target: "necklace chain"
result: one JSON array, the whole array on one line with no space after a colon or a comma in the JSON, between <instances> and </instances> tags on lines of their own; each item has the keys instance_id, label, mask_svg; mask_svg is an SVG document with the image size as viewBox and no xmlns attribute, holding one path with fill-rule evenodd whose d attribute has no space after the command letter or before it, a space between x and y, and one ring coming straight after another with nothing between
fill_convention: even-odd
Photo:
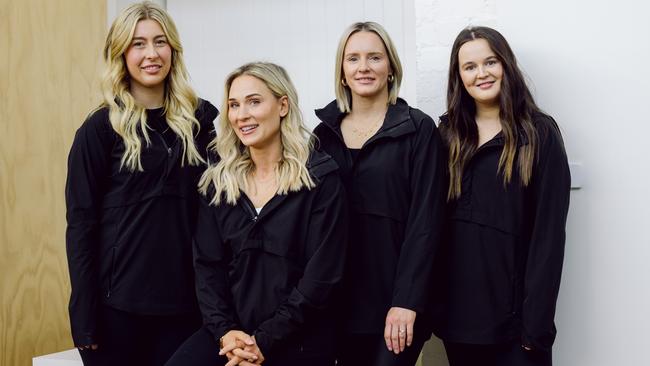
<instances>
[{"instance_id":1,"label":"necklace chain","mask_svg":"<svg viewBox=\"0 0 650 366\"><path fill-rule=\"evenodd\" d=\"M350 126L351 128L351 132L353 132L357 137L362 139L366 139L376 132L378 128L383 121L384 120L384 116L383 116L375 122L367 129L361 129L354 126L354 125Z\"/></svg>"}]
</instances>

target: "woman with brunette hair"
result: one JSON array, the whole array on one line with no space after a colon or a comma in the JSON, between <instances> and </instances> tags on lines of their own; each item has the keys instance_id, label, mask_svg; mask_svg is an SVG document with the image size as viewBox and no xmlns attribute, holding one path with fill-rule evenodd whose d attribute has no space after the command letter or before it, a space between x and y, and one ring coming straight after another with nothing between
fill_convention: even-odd
<instances>
[{"instance_id":1,"label":"woman with brunette hair","mask_svg":"<svg viewBox=\"0 0 650 366\"><path fill-rule=\"evenodd\" d=\"M430 333L426 318L427 298L431 290L431 271L440 236L443 215L445 186L442 141L433 120L398 97L402 76L402 68L394 45L382 26L373 22L352 24L343 34L340 40L335 63L335 82L336 100L315 113L322 121L315 130L322 149L332 155L339 165L346 189L351 212L349 257L341 299L339 303L342 327L339 337L339 365L413 365Z\"/></svg>"},{"instance_id":2,"label":"woman with brunette hair","mask_svg":"<svg viewBox=\"0 0 650 366\"><path fill-rule=\"evenodd\" d=\"M503 36L495 30L487 27L471 27L460 32L453 45L450 62L447 102L449 111L441 117L440 129L449 152L448 169L449 177L447 231L445 249L439 260L445 265L442 315L436 320L435 333L444 340L450 365L551 365L551 345L556 333L553 319L561 275L570 187L570 178L567 160L560 132L556 122L537 107L518 67L514 54Z\"/></svg>"},{"instance_id":3,"label":"woman with brunette hair","mask_svg":"<svg viewBox=\"0 0 650 366\"><path fill-rule=\"evenodd\" d=\"M343 274L347 231L343 189L334 160L326 154L313 150L310 134L304 126L295 89L284 69L274 64L257 62L244 65L232 72L226 79L223 107L228 112L220 117L217 136L210 145L215 158L200 180L201 200L195 245L195 264L198 296L205 326L184 343L167 365L242 365L263 364L267 366L334 365L334 313L331 305L333 293Z\"/></svg>"},{"instance_id":4,"label":"woman with brunette hair","mask_svg":"<svg viewBox=\"0 0 650 366\"><path fill-rule=\"evenodd\" d=\"M69 156L66 189L67 220L66 245L72 290L69 307L73 339L86 365L162 365L183 341L201 326L194 288L191 241L198 207L197 183L204 167L205 153L213 121L218 113L215 107L195 95L189 84L178 33L172 20L162 8L150 2L129 5L114 21L106 38L104 57L107 68L102 80L103 103L89 116L76 133Z\"/></svg>"}]
</instances>

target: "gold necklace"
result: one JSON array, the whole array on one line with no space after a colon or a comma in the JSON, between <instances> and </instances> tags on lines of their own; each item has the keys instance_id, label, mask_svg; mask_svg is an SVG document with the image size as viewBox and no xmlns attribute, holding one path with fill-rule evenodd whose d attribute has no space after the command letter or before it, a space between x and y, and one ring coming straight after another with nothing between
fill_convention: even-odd
<instances>
[{"instance_id":1,"label":"gold necklace","mask_svg":"<svg viewBox=\"0 0 650 366\"><path fill-rule=\"evenodd\" d=\"M373 123L369 129L360 129L356 127L353 124L351 127L351 132L357 136L359 138L364 140L368 138L375 133L378 129L378 128L383 121L384 120L384 116L381 117L381 118L374 123Z\"/></svg>"}]
</instances>

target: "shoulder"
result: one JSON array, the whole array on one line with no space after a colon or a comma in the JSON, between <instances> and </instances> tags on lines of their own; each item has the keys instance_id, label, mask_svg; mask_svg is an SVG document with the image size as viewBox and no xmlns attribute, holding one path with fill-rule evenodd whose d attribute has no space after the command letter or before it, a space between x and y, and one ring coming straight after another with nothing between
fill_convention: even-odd
<instances>
[{"instance_id":1,"label":"shoulder","mask_svg":"<svg viewBox=\"0 0 650 366\"><path fill-rule=\"evenodd\" d=\"M307 163L307 167L312 178L318 182L322 182L327 176L334 175L338 170L338 165L332 157L328 154L321 150L313 149L311 153Z\"/></svg>"},{"instance_id":2,"label":"shoulder","mask_svg":"<svg viewBox=\"0 0 650 366\"><path fill-rule=\"evenodd\" d=\"M199 98L196 113L195 111L195 116L200 123L201 127L210 126L219 114L218 109L210 102L206 100Z\"/></svg>"},{"instance_id":3,"label":"shoulder","mask_svg":"<svg viewBox=\"0 0 650 366\"><path fill-rule=\"evenodd\" d=\"M532 118L533 125L534 125L537 132L539 141L543 144L547 143L556 142L562 144L562 138L559 126L553 117L544 113L539 111L533 113Z\"/></svg>"},{"instance_id":4,"label":"shoulder","mask_svg":"<svg viewBox=\"0 0 650 366\"><path fill-rule=\"evenodd\" d=\"M78 137L110 139L117 137L110 122L109 115L109 108L106 106L100 106L89 114L77 131L77 135Z\"/></svg>"}]
</instances>

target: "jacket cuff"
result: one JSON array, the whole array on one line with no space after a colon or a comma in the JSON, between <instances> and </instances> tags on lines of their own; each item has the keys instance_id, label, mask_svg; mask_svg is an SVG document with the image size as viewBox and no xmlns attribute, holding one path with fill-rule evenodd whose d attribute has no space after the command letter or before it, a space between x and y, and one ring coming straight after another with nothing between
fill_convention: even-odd
<instances>
[{"instance_id":1,"label":"jacket cuff","mask_svg":"<svg viewBox=\"0 0 650 366\"><path fill-rule=\"evenodd\" d=\"M255 341L258 347L261 351L265 358L267 358L273 347L274 341L268 334L263 331L258 329L254 333Z\"/></svg>"}]
</instances>

